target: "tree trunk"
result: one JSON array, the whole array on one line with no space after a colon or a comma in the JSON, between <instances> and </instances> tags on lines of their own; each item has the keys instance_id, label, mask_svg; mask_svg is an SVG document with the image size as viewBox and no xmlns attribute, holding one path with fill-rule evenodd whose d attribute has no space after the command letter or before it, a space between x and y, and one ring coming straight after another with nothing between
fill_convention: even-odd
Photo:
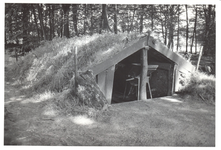
<instances>
[{"instance_id":1,"label":"tree trunk","mask_svg":"<svg viewBox=\"0 0 221 150\"><path fill-rule=\"evenodd\" d=\"M133 25L135 14L136 8L134 8L133 13L133 14L130 26L130 31L133 31L134 27Z\"/></svg>"},{"instance_id":2,"label":"tree trunk","mask_svg":"<svg viewBox=\"0 0 221 150\"><path fill-rule=\"evenodd\" d=\"M170 48L173 52L173 29L174 31L173 26L173 18L174 10L174 6L173 4L170 8L170 16L169 21L170 19L169 30L169 37L168 48Z\"/></svg>"},{"instance_id":3,"label":"tree trunk","mask_svg":"<svg viewBox=\"0 0 221 150\"><path fill-rule=\"evenodd\" d=\"M35 11L34 4L31 5L32 9L32 12L34 16L34 19L35 23L38 36L38 40L40 43L41 38L40 40L40 35L38 25L37 21L38 23Z\"/></svg>"},{"instance_id":4,"label":"tree trunk","mask_svg":"<svg viewBox=\"0 0 221 150\"><path fill-rule=\"evenodd\" d=\"M70 38L69 27L69 14L70 4L62 4L62 8L64 12L64 36L67 36L65 37Z\"/></svg>"},{"instance_id":5,"label":"tree trunk","mask_svg":"<svg viewBox=\"0 0 221 150\"><path fill-rule=\"evenodd\" d=\"M195 7L195 17L194 28L192 40L191 49L191 53L193 53L192 49L194 41L194 38L196 34L196 30L197 18L197 7Z\"/></svg>"},{"instance_id":6,"label":"tree trunk","mask_svg":"<svg viewBox=\"0 0 221 150\"><path fill-rule=\"evenodd\" d=\"M117 26L117 15L118 9L117 8L117 4L115 4L114 7L114 33L117 34L118 33Z\"/></svg>"},{"instance_id":7,"label":"tree trunk","mask_svg":"<svg viewBox=\"0 0 221 150\"><path fill-rule=\"evenodd\" d=\"M44 26L47 28L45 30L46 40L48 40L48 29L47 31L48 22L49 18L48 20L49 16L49 11L47 10L48 8L46 3L45 6L46 4L45 8L46 10L44 12L45 16L44 14L45 18L43 19L45 19L44 24L45 22Z\"/></svg>"},{"instance_id":8,"label":"tree trunk","mask_svg":"<svg viewBox=\"0 0 221 150\"><path fill-rule=\"evenodd\" d=\"M38 7L38 12L40 23L41 29L42 35L41 33L41 38L44 40L46 40L45 30L43 22L42 9L42 4L39 4Z\"/></svg>"},{"instance_id":9,"label":"tree trunk","mask_svg":"<svg viewBox=\"0 0 221 150\"><path fill-rule=\"evenodd\" d=\"M162 19L161 24L161 26L163 38L165 38L164 28L164 24Z\"/></svg>"},{"instance_id":10,"label":"tree trunk","mask_svg":"<svg viewBox=\"0 0 221 150\"><path fill-rule=\"evenodd\" d=\"M167 31L168 33L168 16L167 18L168 14L169 9L168 11L168 5L166 5L167 13L164 13L165 19L165 39L164 44L167 45L167 33L168 35Z\"/></svg>"},{"instance_id":11,"label":"tree trunk","mask_svg":"<svg viewBox=\"0 0 221 150\"><path fill-rule=\"evenodd\" d=\"M179 51L179 38L180 28L179 24L180 22L180 18L179 5L178 6L178 25L177 38L177 51Z\"/></svg>"},{"instance_id":12,"label":"tree trunk","mask_svg":"<svg viewBox=\"0 0 221 150\"><path fill-rule=\"evenodd\" d=\"M130 29L130 11L128 7L127 8L127 30L128 34L129 34L131 30Z\"/></svg>"},{"instance_id":13,"label":"tree trunk","mask_svg":"<svg viewBox=\"0 0 221 150\"><path fill-rule=\"evenodd\" d=\"M153 14L154 16L153 10L154 12L154 5L151 5L151 31L153 31L154 25L154 17Z\"/></svg>"},{"instance_id":14,"label":"tree trunk","mask_svg":"<svg viewBox=\"0 0 221 150\"><path fill-rule=\"evenodd\" d=\"M76 36L79 36L77 25L78 21L78 16L77 12L78 8L78 4L74 4L72 5L73 7L73 23Z\"/></svg>"},{"instance_id":15,"label":"tree trunk","mask_svg":"<svg viewBox=\"0 0 221 150\"><path fill-rule=\"evenodd\" d=\"M54 5L53 4L49 4L48 8L49 6L49 13L50 19L49 20L50 32L49 36L50 38L48 39L52 40L54 37Z\"/></svg>"},{"instance_id":16,"label":"tree trunk","mask_svg":"<svg viewBox=\"0 0 221 150\"><path fill-rule=\"evenodd\" d=\"M59 29L59 32L60 36L58 37L63 37L63 29L64 23L63 22L64 15L65 14L61 13L61 18L59 19L63 21L59 21L61 22L59 23L60 25L58 31Z\"/></svg>"},{"instance_id":17,"label":"tree trunk","mask_svg":"<svg viewBox=\"0 0 221 150\"><path fill-rule=\"evenodd\" d=\"M93 4L90 4L90 25L91 23L90 30L90 35L93 35L94 31L94 27L93 14Z\"/></svg>"},{"instance_id":18,"label":"tree trunk","mask_svg":"<svg viewBox=\"0 0 221 150\"><path fill-rule=\"evenodd\" d=\"M141 12L140 25L140 33L144 32L143 31L143 21L144 11L144 7L146 6L142 5L141 6Z\"/></svg>"},{"instance_id":19,"label":"tree trunk","mask_svg":"<svg viewBox=\"0 0 221 150\"><path fill-rule=\"evenodd\" d=\"M163 38L165 38L164 27L164 22L162 18L161 21L161 26ZM162 8L162 6L160 6L160 14L163 15Z\"/></svg>"},{"instance_id":20,"label":"tree trunk","mask_svg":"<svg viewBox=\"0 0 221 150\"><path fill-rule=\"evenodd\" d=\"M53 3L52 6L52 8L51 12L52 10L51 14L52 12L51 16L52 15L51 19L52 25L52 40L55 36L55 24L54 26L55 22L54 13L55 9L55 5Z\"/></svg>"},{"instance_id":21,"label":"tree trunk","mask_svg":"<svg viewBox=\"0 0 221 150\"><path fill-rule=\"evenodd\" d=\"M49 35L49 40L52 40L52 14L51 10L52 12L51 6L52 5L48 4L49 16L49 28L50 26Z\"/></svg>"},{"instance_id":22,"label":"tree trunk","mask_svg":"<svg viewBox=\"0 0 221 150\"><path fill-rule=\"evenodd\" d=\"M83 34L87 33L86 32L86 28L87 20L87 4L84 4L84 16L85 14L83 27L84 31L83 29Z\"/></svg>"},{"instance_id":23,"label":"tree trunk","mask_svg":"<svg viewBox=\"0 0 221 150\"><path fill-rule=\"evenodd\" d=\"M204 13L206 25L205 24L205 29L204 44L204 48L203 46L204 50L203 51L206 56L209 52L209 48L208 50L209 46L209 43L210 39L209 41L210 30L211 16L211 9L212 5L208 5L208 11L204 6Z\"/></svg>"},{"instance_id":24,"label":"tree trunk","mask_svg":"<svg viewBox=\"0 0 221 150\"><path fill-rule=\"evenodd\" d=\"M189 31L189 26L188 13L188 9L187 5L185 5L186 11L186 26L187 24L186 29L186 54L188 51L188 31L189 33L188 29Z\"/></svg>"},{"instance_id":25,"label":"tree trunk","mask_svg":"<svg viewBox=\"0 0 221 150\"><path fill-rule=\"evenodd\" d=\"M28 22L29 8L28 4L23 4L22 7L23 16L22 16L23 30L23 44L27 44L27 42L28 36L27 38L28 34Z\"/></svg>"},{"instance_id":26,"label":"tree trunk","mask_svg":"<svg viewBox=\"0 0 221 150\"><path fill-rule=\"evenodd\" d=\"M111 28L110 28L107 16L107 5L106 4L102 4L102 10L101 21L100 25L101 25L100 29L101 28L100 32L101 34L101 30L111 31L112 32Z\"/></svg>"},{"instance_id":27,"label":"tree trunk","mask_svg":"<svg viewBox=\"0 0 221 150\"><path fill-rule=\"evenodd\" d=\"M10 40L12 35L13 35L12 22L12 16L11 13L8 17L9 27L9 40ZM5 31L5 36L6 34L6 29ZM16 16L16 20L17 22L17 18ZM5 38L6 40L6 35ZM6 42L5 43L6 45Z\"/></svg>"},{"instance_id":28,"label":"tree trunk","mask_svg":"<svg viewBox=\"0 0 221 150\"><path fill-rule=\"evenodd\" d=\"M164 44L167 45L167 32L168 28L167 30L167 24L165 24L165 37ZM165 20L165 22L166 22L166 21Z\"/></svg>"}]
</instances>

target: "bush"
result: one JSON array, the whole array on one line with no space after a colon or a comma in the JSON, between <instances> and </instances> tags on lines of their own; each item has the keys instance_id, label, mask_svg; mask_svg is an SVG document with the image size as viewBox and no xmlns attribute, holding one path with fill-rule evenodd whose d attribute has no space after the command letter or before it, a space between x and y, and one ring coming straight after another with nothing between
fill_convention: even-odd
<instances>
[{"instance_id":1,"label":"bush","mask_svg":"<svg viewBox=\"0 0 221 150\"><path fill-rule=\"evenodd\" d=\"M202 72L196 72L192 74L189 79L186 80L186 84L185 85L180 91L181 96L190 96L188 97L193 99L191 100L203 101L203 102L211 104L215 104L215 77L212 75L208 75Z\"/></svg>"}]
</instances>

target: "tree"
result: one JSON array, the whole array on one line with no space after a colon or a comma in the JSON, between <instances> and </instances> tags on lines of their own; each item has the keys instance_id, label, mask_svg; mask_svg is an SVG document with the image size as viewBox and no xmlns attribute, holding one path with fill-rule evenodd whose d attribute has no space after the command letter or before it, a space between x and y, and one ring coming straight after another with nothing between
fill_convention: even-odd
<instances>
[{"instance_id":1,"label":"tree","mask_svg":"<svg viewBox=\"0 0 221 150\"><path fill-rule=\"evenodd\" d=\"M88 18L87 14L88 16L87 9L87 4L84 4L84 17L85 15L84 19L83 30L83 34L87 33L86 32L86 25L88 24L87 21L87 16Z\"/></svg>"},{"instance_id":2,"label":"tree","mask_svg":"<svg viewBox=\"0 0 221 150\"><path fill-rule=\"evenodd\" d=\"M180 5L177 6L178 13L178 17L177 20L178 18L177 24L178 24L177 37L177 52L179 49L179 38L180 34L179 36L180 32L180 24L179 26L180 20Z\"/></svg>"},{"instance_id":3,"label":"tree","mask_svg":"<svg viewBox=\"0 0 221 150\"><path fill-rule=\"evenodd\" d=\"M167 44L167 40L168 26L168 11L169 13L168 9L169 11L169 6L168 5L164 5L166 6L166 10L164 11L164 15L165 19L164 20L165 24L164 22L165 31L165 35L164 40L165 38L164 43L166 46Z\"/></svg>"},{"instance_id":4,"label":"tree","mask_svg":"<svg viewBox=\"0 0 221 150\"><path fill-rule=\"evenodd\" d=\"M163 17L162 17L164 13L163 12L163 5L159 5L159 10L160 8L159 13L159 15L157 15L157 19L159 20L161 27L161 31L163 38L165 38L164 25L164 21Z\"/></svg>"},{"instance_id":5,"label":"tree","mask_svg":"<svg viewBox=\"0 0 221 150\"><path fill-rule=\"evenodd\" d=\"M194 41L195 39L195 47L200 44L204 45L204 50L205 54L215 54L215 24L216 26L215 17L215 5L197 5L197 9L190 5L142 5L110 4L111 5L103 4L27 4L11 3L9 4L5 3L5 44L8 40L17 41L23 38L25 41L29 40L29 42L34 40L38 41L45 40L52 40L55 36L60 37L64 36L69 37L83 35L87 34L102 33L102 31L114 32L116 34L127 31L129 33L133 31L140 33L149 29L153 30L163 36L163 43L173 50L174 45L177 44L177 51L182 47L186 48L186 53L188 50L188 41L191 41L190 46L190 51L193 51ZM186 16L184 19L180 16ZM182 43L183 38L186 41ZM71 21L69 24L69 18Z\"/></svg>"},{"instance_id":6,"label":"tree","mask_svg":"<svg viewBox=\"0 0 221 150\"><path fill-rule=\"evenodd\" d=\"M32 4L31 3L32 13L34 17L35 27L37 32L38 38L39 43L41 39L39 30L37 17L36 14L35 7L34 6L36 5Z\"/></svg>"},{"instance_id":7,"label":"tree","mask_svg":"<svg viewBox=\"0 0 221 150\"><path fill-rule=\"evenodd\" d=\"M117 4L115 4L114 7L114 33L117 34L118 33L117 26L118 25L117 22L117 12L118 12L117 8Z\"/></svg>"},{"instance_id":8,"label":"tree","mask_svg":"<svg viewBox=\"0 0 221 150\"><path fill-rule=\"evenodd\" d=\"M94 21L93 16L94 18L93 12L93 8L94 10L93 4L90 4L90 14L91 14L90 18L90 22L91 26L90 27L90 34L91 36L94 32Z\"/></svg>"},{"instance_id":9,"label":"tree","mask_svg":"<svg viewBox=\"0 0 221 150\"><path fill-rule=\"evenodd\" d=\"M215 12L214 14L215 10L215 6L209 5L205 6L204 4L203 6L205 22L205 25L204 30L205 28L204 39L204 50L203 50L205 55L211 54L215 54Z\"/></svg>"},{"instance_id":10,"label":"tree","mask_svg":"<svg viewBox=\"0 0 221 150\"><path fill-rule=\"evenodd\" d=\"M22 15L23 29L23 44L27 44L28 34L28 24L29 10L29 5L27 4L22 4L22 9L23 17Z\"/></svg>"},{"instance_id":11,"label":"tree","mask_svg":"<svg viewBox=\"0 0 221 150\"><path fill-rule=\"evenodd\" d=\"M151 7L151 29L153 32L154 28L154 5L150 5Z\"/></svg>"},{"instance_id":12,"label":"tree","mask_svg":"<svg viewBox=\"0 0 221 150\"><path fill-rule=\"evenodd\" d=\"M53 4L49 4L48 8L49 6L49 12L50 20L49 18L50 32L50 40L52 40L54 36L54 11L55 7L54 9L55 6Z\"/></svg>"},{"instance_id":13,"label":"tree","mask_svg":"<svg viewBox=\"0 0 221 150\"><path fill-rule=\"evenodd\" d=\"M140 33L144 32L143 31L143 23L144 9L145 5L141 5L141 9L140 20Z\"/></svg>"},{"instance_id":14,"label":"tree","mask_svg":"<svg viewBox=\"0 0 221 150\"><path fill-rule=\"evenodd\" d=\"M73 21L75 33L76 36L79 36L77 24L78 24L78 12L77 14L78 8L78 4L72 4L73 10Z\"/></svg>"},{"instance_id":15,"label":"tree","mask_svg":"<svg viewBox=\"0 0 221 150\"><path fill-rule=\"evenodd\" d=\"M171 48L173 50L174 43L173 42L173 37L174 25L173 21L174 13L174 5L171 5L169 11L170 16L168 17L170 17L169 21L170 19L169 28L169 37L168 48Z\"/></svg>"},{"instance_id":16,"label":"tree","mask_svg":"<svg viewBox=\"0 0 221 150\"><path fill-rule=\"evenodd\" d=\"M41 38L44 40L46 40L46 36L45 29L43 22L43 18L42 9L42 4L39 4L38 7L38 13L40 22L41 32Z\"/></svg>"},{"instance_id":17,"label":"tree","mask_svg":"<svg viewBox=\"0 0 221 150\"><path fill-rule=\"evenodd\" d=\"M189 6L185 5L186 11L186 54L188 51L188 37L189 29L189 25L188 12L188 7Z\"/></svg>"},{"instance_id":18,"label":"tree","mask_svg":"<svg viewBox=\"0 0 221 150\"><path fill-rule=\"evenodd\" d=\"M62 4L62 8L64 12L64 36L67 36L65 37L70 38L69 27L69 16L70 4Z\"/></svg>"},{"instance_id":19,"label":"tree","mask_svg":"<svg viewBox=\"0 0 221 150\"><path fill-rule=\"evenodd\" d=\"M197 7L195 7L195 18L194 27L192 39L191 49L190 50L192 54L193 52L192 50L194 39L195 36L195 42L196 40L196 31L197 17ZM196 53L196 48L195 51ZM195 43L196 45L196 42Z\"/></svg>"},{"instance_id":20,"label":"tree","mask_svg":"<svg viewBox=\"0 0 221 150\"><path fill-rule=\"evenodd\" d=\"M110 28L107 16L107 5L106 4L102 4L102 12L100 25L100 29L99 33L101 34L102 30L111 31L112 32L111 28Z\"/></svg>"},{"instance_id":21,"label":"tree","mask_svg":"<svg viewBox=\"0 0 221 150\"><path fill-rule=\"evenodd\" d=\"M133 31L134 29L134 24L133 26L134 22L135 15L136 9L136 7L134 7L133 12L132 18L130 22L129 32Z\"/></svg>"}]
</instances>

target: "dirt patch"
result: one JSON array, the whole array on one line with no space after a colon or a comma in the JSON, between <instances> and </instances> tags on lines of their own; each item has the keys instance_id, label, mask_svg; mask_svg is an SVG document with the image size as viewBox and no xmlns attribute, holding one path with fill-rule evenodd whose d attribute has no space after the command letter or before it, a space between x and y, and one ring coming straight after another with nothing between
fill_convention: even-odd
<instances>
[{"instance_id":1,"label":"dirt patch","mask_svg":"<svg viewBox=\"0 0 221 150\"><path fill-rule=\"evenodd\" d=\"M35 102L31 102L30 98L26 98L20 91L9 83L5 85L5 110L4 145L49 145L96 146L102 145L111 146L215 146L215 106L197 102L185 101L176 96L170 97L157 98L152 100L145 100L114 104L104 116L99 116L95 119L83 115L73 116L65 116L58 113L54 108L51 102L53 99Z\"/></svg>"}]
</instances>

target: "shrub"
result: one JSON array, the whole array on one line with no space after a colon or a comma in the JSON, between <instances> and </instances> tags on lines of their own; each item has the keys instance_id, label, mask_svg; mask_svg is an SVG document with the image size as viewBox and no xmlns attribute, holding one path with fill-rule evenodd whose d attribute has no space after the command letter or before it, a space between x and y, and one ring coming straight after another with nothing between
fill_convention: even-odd
<instances>
[{"instance_id":1,"label":"shrub","mask_svg":"<svg viewBox=\"0 0 221 150\"><path fill-rule=\"evenodd\" d=\"M186 80L186 85L181 89L179 93L183 96L188 96L192 98L194 100L202 101L206 103L213 104L215 104L215 77L212 75L208 75L202 72L194 72L190 77L190 78Z\"/></svg>"}]
</instances>

